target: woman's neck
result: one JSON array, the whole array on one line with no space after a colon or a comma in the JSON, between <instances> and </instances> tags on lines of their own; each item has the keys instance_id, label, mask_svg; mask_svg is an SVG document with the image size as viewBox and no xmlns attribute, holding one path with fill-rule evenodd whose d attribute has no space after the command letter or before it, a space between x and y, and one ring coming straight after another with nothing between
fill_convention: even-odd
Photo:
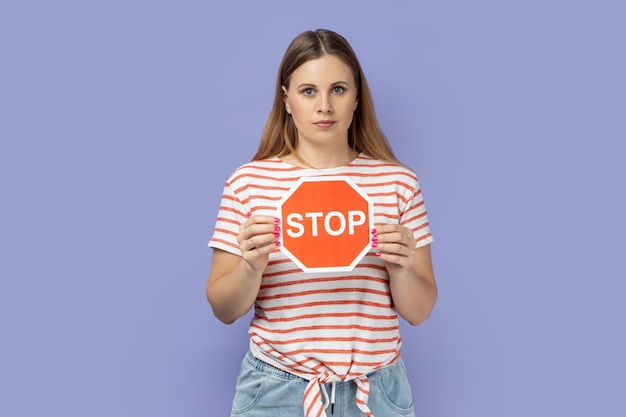
<instances>
[{"instance_id":1,"label":"woman's neck","mask_svg":"<svg viewBox=\"0 0 626 417\"><path fill-rule=\"evenodd\" d=\"M299 148L293 153L285 156L281 159L290 164L306 168L323 169L334 168L344 166L354 160L358 154L356 150L346 147L345 149L339 150L304 150Z\"/></svg>"}]
</instances>

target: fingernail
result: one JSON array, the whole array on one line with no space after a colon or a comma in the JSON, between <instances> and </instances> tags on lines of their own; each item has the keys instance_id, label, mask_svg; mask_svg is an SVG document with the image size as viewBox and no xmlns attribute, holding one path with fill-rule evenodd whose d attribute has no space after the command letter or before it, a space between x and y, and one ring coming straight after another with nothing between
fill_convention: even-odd
<instances>
[{"instance_id":1,"label":"fingernail","mask_svg":"<svg viewBox=\"0 0 626 417\"><path fill-rule=\"evenodd\" d=\"M277 239L280 235L280 233L276 232L274 234L275 239L276 237Z\"/></svg>"},{"instance_id":2,"label":"fingernail","mask_svg":"<svg viewBox=\"0 0 626 417\"><path fill-rule=\"evenodd\" d=\"M378 241L378 237L377 236L373 236L375 237L372 237L371 241L375 243L379 242Z\"/></svg>"},{"instance_id":3,"label":"fingernail","mask_svg":"<svg viewBox=\"0 0 626 417\"><path fill-rule=\"evenodd\" d=\"M380 252L376 252L375 255L375 256L380 257L381 255L381 253Z\"/></svg>"},{"instance_id":4,"label":"fingernail","mask_svg":"<svg viewBox=\"0 0 626 417\"><path fill-rule=\"evenodd\" d=\"M378 244L375 242L371 244L371 247L376 248L378 247Z\"/></svg>"},{"instance_id":5,"label":"fingernail","mask_svg":"<svg viewBox=\"0 0 626 417\"><path fill-rule=\"evenodd\" d=\"M273 219L274 223L280 223L280 219L276 217Z\"/></svg>"},{"instance_id":6,"label":"fingernail","mask_svg":"<svg viewBox=\"0 0 626 417\"><path fill-rule=\"evenodd\" d=\"M374 234L378 233L377 232L377 229L373 228L372 230L371 228L371 233Z\"/></svg>"},{"instance_id":7,"label":"fingernail","mask_svg":"<svg viewBox=\"0 0 626 417\"><path fill-rule=\"evenodd\" d=\"M276 225L274 229L275 231L276 232L280 231L280 226Z\"/></svg>"},{"instance_id":8,"label":"fingernail","mask_svg":"<svg viewBox=\"0 0 626 417\"><path fill-rule=\"evenodd\" d=\"M276 241L275 244L276 247L279 247L280 245L280 241Z\"/></svg>"}]
</instances>

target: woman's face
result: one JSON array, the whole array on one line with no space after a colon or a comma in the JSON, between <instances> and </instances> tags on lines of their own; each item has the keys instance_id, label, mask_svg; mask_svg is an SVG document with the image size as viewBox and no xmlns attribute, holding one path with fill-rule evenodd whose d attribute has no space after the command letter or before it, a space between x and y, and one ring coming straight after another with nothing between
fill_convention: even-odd
<instances>
[{"instance_id":1,"label":"woman's face","mask_svg":"<svg viewBox=\"0 0 626 417\"><path fill-rule=\"evenodd\" d=\"M357 105L358 95L357 89L352 71L341 59L331 55L325 55L319 58L304 63L292 73L288 89L283 86L285 109L292 117L298 133L298 146L317 145L347 146L347 133Z\"/></svg>"}]
</instances>

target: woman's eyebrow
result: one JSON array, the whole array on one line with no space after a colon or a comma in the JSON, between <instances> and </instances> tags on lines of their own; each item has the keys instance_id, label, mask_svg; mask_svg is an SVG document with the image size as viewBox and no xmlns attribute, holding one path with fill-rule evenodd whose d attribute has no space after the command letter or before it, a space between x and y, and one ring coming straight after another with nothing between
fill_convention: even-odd
<instances>
[{"instance_id":1,"label":"woman's eyebrow","mask_svg":"<svg viewBox=\"0 0 626 417\"><path fill-rule=\"evenodd\" d=\"M302 83L297 86L297 89L300 89L306 87L314 87L312 88L318 87L314 84L308 83ZM349 86L351 84L346 81L336 81L332 83L331 82L331 86L342 84Z\"/></svg>"}]
</instances>

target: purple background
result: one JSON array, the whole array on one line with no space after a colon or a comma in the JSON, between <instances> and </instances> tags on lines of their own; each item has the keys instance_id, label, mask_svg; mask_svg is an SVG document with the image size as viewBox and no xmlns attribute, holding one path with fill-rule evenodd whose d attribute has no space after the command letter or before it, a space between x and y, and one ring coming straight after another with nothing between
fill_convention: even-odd
<instances>
[{"instance_id":1,"label":"purple background","mask_svg":"<svg viewBox=\"0 0 626 417\"><path fill-rule=\"evenodd\" d=\"M203 294L212 254L207 247L225 178L253 155L271 103L275 73L288 42L301 31L325 26L346 35L359 55L373 91L380 121L399 157L418 171L436 241L432 247L441 296L431 319L417 328L403 326L404 353L414 393L416 415L433 417L626 416L624 265L624 200L626 120L625 12L623 1L440 1L436 2L290 1L124 1L13 1L0 5L0 208L0 416L227 416L240 359L247 348L247 318L227 327L214 319Z\"/></svg>"}]
</instances>

